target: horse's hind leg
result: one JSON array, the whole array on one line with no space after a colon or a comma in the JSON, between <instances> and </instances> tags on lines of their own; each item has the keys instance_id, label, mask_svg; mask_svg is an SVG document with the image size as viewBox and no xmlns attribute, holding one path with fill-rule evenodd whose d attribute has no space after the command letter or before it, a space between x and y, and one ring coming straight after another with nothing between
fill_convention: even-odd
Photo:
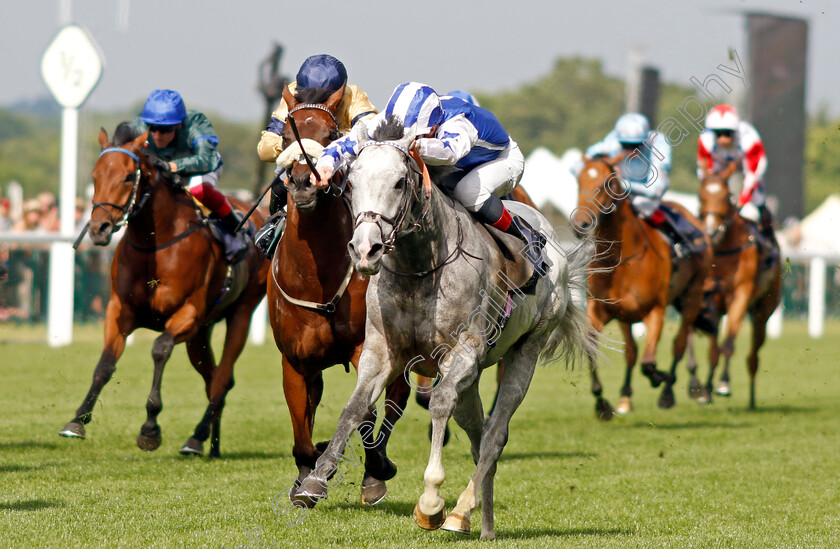
<instances>
[{"instance_id":1,"label":"horse's hind leg","mask_svg":"<svg viewBox=\"0 0 840 549\"><path fill-rule=\"evenodd\" d=\"M696 333L695 331L691 331L688 336L686 347L687 363L687 370L690 376L688 392L689 398L698 402L705 403L706 401L703 387L697 375L697 371L698 365L695 357L694 344Z\"/></svg>"},{"instance_id":2,"label":"horse's hind leg","mask_svg":"<svg viewBox=\"0 0 840 549\"><path fill-rule=\"evenodd\" d=\"M632 411L632 384L631 386L633 368L637 359L637 345L633 337L631 324L627 322L620 322L620 328L622 332L625 343L624 351L626 366L626 372L624 384L621 390L621 398L618 405L615 410L615 414L624 415Z\"/></svg>"},{"instance_id":3,"label":"horse's hind leg","mask_svg":"<svg viewBox=\"0 0 840 549\"><path fill-rule=\"evenodd\" d=\"M397 466L387 457L387 444L396 422L403 415L410 393L410 388L404 376L400 376L386 388L385 411L377 438L373 441L373 429L365 429L362 435L362 439L366 454L364 478L362 484L361 502L366 505L374 505L387 495L386 481L391 479L397 474ZM374 414L372 423L376 423Z\"/></svg>"},{"instance_id":4,"label":"horse's hind leg","mask_svg":"<svg viewBox=\"0 0 840 549\"><path fill-rule=\"evenodd\" d=\"M766 334L766 324L779 302L779 297L781 293L781 279L780 276L771 291L760 299L753 309L752 313L753 329L751 350L748 359L748 370L750 377L750 402L749 407L752 411L756 408L755 389L756 377L759 364L758 353L765 340Z\"/></svg>"},{"instance_id":5,"label":"horse's hind leg","mask_svg":"<svg viewBox=\"0 0 840 549\"><path fill-rule=\"evenodd\" d=\"M591 380L591 391L596 400L595 409L597 418L602 421L610 421L615 414L615 411L607 400L603 396L603 388L597 372L597 363L594 357L589 357L588 361ZM596 306L594 301L590 301L587 307L587 312L590 322L597 332L601 332L605 324L596 314ZM497 393L495 400L498 400L498 388ZM501 386L501 378L498 385Z\"/></svg>"},{"instance_id":6,"label":"horse's hind leg","mask_svg":"<svg viewBox=\"0 0 840 549\"><path fill-rule=\"evenodd\" d=\"M77 410L75 418L69 422L65 426L59 433L62 436L73 438L85 438L85 425L90 422L93 407L104 386L110 379L116 369L116 362L124 351L126 335L133 329L133 319L123 311L121 318L117 318L119 310L123 310L113 297L107 309L105 325L105 343L99 361L96 365L91 386L81 405Z\"/></svg>"},{"instance_id":7,"label":"horse's hind leg","mask_svg":"<svg viewBox=\"0 0 840 549\"><path fill-rule=\"evenodd\" d=\"M202 377L205 383L205 391L209 401L211 397L211 388L215 363L215 358L210 343L212 328L203 326L194 337L185 343L188 356L192 365ZM180 450L181 455L203 455L203 442L207 439L211 432L210 418L205 413L205 417L196 429L194 435L186 441ZM214 435L217 426L214 421L212 430Z\"/></svg>"},{"instance_id":8,"label":"horse's hind leg","mask_svg":"<svg viewBox=\"0 0 840 549\"><path fill-rule=\"evenodd\" d=\"M160 389L164 367L170 356L174 345L174 338L169 332L165 332L156 338L153 346L152 355L154 363L154 370L152 388L146 402L147 418L137 438L137 444L140 449L147 451L154 451L160 446L161 440L160 428L157 422L157 417L162 409L162 403Z\"/></svg>"},{"instance_id":9,"label":"horse's hind leg","mask_svg":"<svg viewBox=\"0 0 840 549\"><path fill-rule=\"evenodd\" d=\"M227 319L227 326L222 356L217 367L212 370L212 379L208 393L209 403L204 415L195 430L193 438L203 442L207 437L209 428L211 438L210 457L220 457L220 424L226 396L234 385L233 369L236 361L240 355L246 342L252 314L257 302L242 301L232 314ZM206 345L209 350L209 337Z\"/></svg>"}]
</instances>

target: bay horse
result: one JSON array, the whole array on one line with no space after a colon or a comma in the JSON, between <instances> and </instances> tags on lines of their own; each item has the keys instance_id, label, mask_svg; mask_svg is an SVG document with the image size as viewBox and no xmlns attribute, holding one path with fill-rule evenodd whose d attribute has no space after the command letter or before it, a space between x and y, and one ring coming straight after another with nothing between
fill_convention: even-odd
<instances>
[{"instance_id":1,"label":"bay horse","mask_svg":"<svg viewBox=\"0 0 840 549\"><path fill-rule=\"evenodd\" d=\"M699 191L701 221L713 247L714 262L706 283L706 304L710 311L711 320L707 329L710 336L709 359L710 367L708 380L698 401L711 402L714 373L722 351L724 358L724 369L715 393L729 397L729 365L734 349L735 339L747 314L751 317L753 326L752 343L747 362L750 379L749 409L755 409L755 379L758 369L758 352L765 340L767 321L781 301L782 271L779 248L775 239L762 245L757 228L740 216L727 182L737 165L733 163L720 173L705 173ZM722 346L718 344L718 320L723 314L727 314L726 333Z\"/></svg>"},{"instance_id":2,"label":"bay horse","mask_svg":"<svg viewBox=\"0 0 840 549\"><path fill-rule=\"evenodd\" d=\"M320 452L312 440L315 414L323 392L323 370L337 364L358 366L365 335L365 297L370 277L353 271L347 247L354 228L345 194L333 184L325 194L310 184L311 169L303 159L304 152L313 155L339 136L335 115L344 89L326 97L304 90L298 98L285 89L284 99L298 129L303 147L297 143L288 119L282 133L284 148L283 162L287 169L286 188L290 195L286 227L270 266L270 280L268 284L269 316L277 346L282 353L283 389L291 416L294 435L293 453L299 473L296 486L310 473ZM388 493L385 483L396 475L397 467L387 456L386 447L392 429L383 428L374 444L371 431L365 433L365 472L362 484L362 504L374 505ZM407 382L401 378L389 386L387 398L395 406L386 406L384 421L392 427L403 413L410 391Z\"/></svg>"},{"instance_id":3,"label":"bay horse","mask_svg":"<svg viewBox=\"0 0 840 549\"><path fill-rule=\"evenodd\" d=\"M622 157L584 159L584 165L578 177L579 187L578 207L572 212L571 223L575 231L594 236L595 249L590 265L588 311L589 320L599 332L613 319L618 320L625 344L626 373L619 404L615 411L602 394L603 390L595 368L591 366L592 392L596 399L596 415L600 420L609 421L615 413L624 414L632 410L631 372L637 359L637 347L630 328L634 322L644 321L647 331L641 363L642 372L655 388L664 383L658 404L662 409L674 406L673 385L676 379L676 368L685 351L687 339L702 304L704 280L711 267L712 253L707 237L702 252L689 255L678 262L672 262L670 244L658 231L639 218L633 210L629 198L629 184L615 172L614 166ZM681 314L680 328L673 342L673 359L670 372L659 371L656 366L656 347L662 331L666 307L670 304L676 305ZM684 208L676 204L668 204L699 229L699 221Z\"/></svg>"},{"instance_id":4,"label":"bay horse","mask_svg":"<svg viewBox=\"0 0 840 549\"><path fill-rule=\"evenodd\" d=\"M367 297L367 322L356 387L342 412L335 432L311 474L301 484L298 495L316 500L327 496L327 480L334 472L348 440L372 408L385 387L400 377L408 377L412 368L427 376L442 376L432 392L430 406L433 428L430 459L424 475L425 490L413 512L417 524L426 529L442 528L463 533L470 532L470 513L477 508L480 493L482 510L481 539L494 538L493 487L496 464L508 438L510 418L527 393L537 362L597 353L597 336L588 324L584 310L573 303L571 286L585 276L585 262L566 259L561 251L547 244L541 255L549 267L531 288L523 293L517 280L528 281L533 269L525 258L505 255L522 247L520 239L487 229L422 175L423 165L407 152L415 137L412 129L405 132L400 119L392 116L374 130L372 140L363 124L355 126L359 152L348 174L355 231L348 247L356 270L371 276ZM448 518L439 490L444 478L442 447L445 424L453 413L455 421L468 433L476 469ZM480 373L504 356L505 365L496 409L486 422L478 390ZM506 205L515 214L525 217L532 226L550 236L552 230L544 216L525 205L511 202ZM514 304L505 324L499 321L507 303ZM507 252L495 240L500 238Z\"/></svg>"},{"instance_id":5,"label":"bay horse","mask_svg":"<svg viewBox=\"0 0 840 549\"><path fill-rule=\"evenodd\" d=\"M138 135L124 122L118 127L112 144L103 128L98 136L102 151L93 169L94 193L89 233L94 245L109 245L114 233L125 225L125 234L116 247L111 267L111 293L106 312L103 350L94 372L92 384L75 416L59 433L64 437L85 438L85 425L90 422L94 405L105 384L109 381L124 350L127 336L137 328L146 328L160 332L153 345L154 374L152 388L146 403L147 418L137 438L138 447L148 452L157 449L161 442L161 431L156 419L162 408L160 389L164 367L175 345L184 341L190 362L203 378L209 403L193 434L180 449L181 454L202 454L204 440L211 438L210 457L220 456L220 421L226 394L234 385L233 369L246 341L253 311L265 294L268 263L250 242L242 258L234 265L228 266L222 246L212 237L207 223L186 190L157 171L143 151L149 133ZM210 344L213 327L223 318L226 322L225 342L218 367ZM231 198L234 207L243 211L243 203ZM261 224L266 217L259 210L255 216Z\"/></svg>"}]
</instances>

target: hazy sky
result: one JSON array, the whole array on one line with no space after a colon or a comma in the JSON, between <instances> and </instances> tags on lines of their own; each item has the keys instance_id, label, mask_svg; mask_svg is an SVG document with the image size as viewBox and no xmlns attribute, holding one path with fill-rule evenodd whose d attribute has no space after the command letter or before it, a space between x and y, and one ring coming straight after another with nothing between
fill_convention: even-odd
<instances>
[{"instance_id":1,"label":"hazy sky","mask_svg":"<svg viewBox=\"0 0 840 549\"><path fill-rule=\"evenodd\" d=\"M189 107L215 111L237 120L260 120L265 106L257 88L257 66L277 41L286 48L280 71L293 77L303 59L314 53L330 53L344 61L351 81L366 90L377 107L382 107L396 84L409 80L424 81L442 92L457 88L488 92L512 89L548 74L556 57L578 55L603 60L607 74L623 77L628 73L630 48L639 48L646 63L660 68L662 80L688 85L692 75L702 80L727 60L727 49L735 47L746 64L745 22L741 12L754 11L806 18L809 22L807 101L809 111L826 102L833 114L840 113L840 3L836 0L658 0L527 0L439 1L359 0L355 2L251 0L0 0L3 16L0 20L0 106L49 95L40 75L40 57L61 26L69 5L70 21L86 26L101 48L107 61L101 80L84 107L109 110L134 105L156 87L180 90Z\"/></svg>"}]
</instances>

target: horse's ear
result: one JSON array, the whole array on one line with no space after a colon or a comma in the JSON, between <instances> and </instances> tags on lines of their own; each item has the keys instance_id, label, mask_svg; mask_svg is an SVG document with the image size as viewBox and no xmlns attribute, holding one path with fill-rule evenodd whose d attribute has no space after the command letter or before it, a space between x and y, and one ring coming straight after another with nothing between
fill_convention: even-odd
<instances>
[{"instance_id":1,"label":"horse's ear","mask_svg":"<svg viewBox=\"0 0 840 549\"><path fill-rule=\"evenodd\" d=\"M406 148L409 148L414 141L417 133L417 128L415 124L405 129L404 137L397 142Z\"/></svg>"},{"instance_id":2,"label":"horse's ear","mask_svg":"<svg viewBox=\"0 0 840 549\"><path fill-rule=\"evenodd\" d=\"M131 146L130 148L136 152L141 150L148 138L148 130L136 138L131 142Z\"/></svg>"},{"instance_id":3,"label":"horse's ear","mask_svg":"<svg viewBox=\"0 0 840 549\"><path fill-rule=\"evenodd\" d=\"M724 181L728 180L728 179L734 172L736 168L736 163L734 162L730 162L726 169L722 172L721 176Z\"/></svg>"},{"instance_id":4,"label":"horse's ear","mask_svg":"<svg viewBox=\"0 0 840 549\"><path fill-rule=\"evenodd\" d=\"M106 130L104 128L100 128L98 139L100 145L102 150L107 149L111 145L108 139Z\"/></svg>"},{"instance_id":5,"label":"horse's ear","mask_svg":"<svg viewBox=\"0 0 840 549\"><path fill-rule=\"evenodd\" d=\"M329 97L324 104L333 114L337 113L337 110L343 96L345 90L346 84L338 90L332 94Z\"/></svg>"},{"instance_id":6,"label":"horse's ear","mask_svg":"<svg viewBox=\"0 0 840 549\"><path fill-rule=\"evenodd\" d=\"M283 100L285 101L288 111L291 111L298 103L294 96L290 91L288 86L283 86Z\"/></svg>"},{"instance_id":7,"label":"horse's ear","mask_svg":"<svg viewBox=\"0 0 840 549\"><path fill-rule=\"evenodd\" d=\"M356 141L360 145L370 140L366 124L361 121L355 125L353 130Z\"/></svg>"}]
</instances>

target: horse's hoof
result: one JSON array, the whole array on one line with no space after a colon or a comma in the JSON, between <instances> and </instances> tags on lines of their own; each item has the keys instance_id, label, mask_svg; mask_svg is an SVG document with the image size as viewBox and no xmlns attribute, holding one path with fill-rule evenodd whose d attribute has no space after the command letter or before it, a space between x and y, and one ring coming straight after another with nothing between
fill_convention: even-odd
<instances>
[{"instance_id":1,"label":"horse's hoof","mask_svg":"<svg viewBox=\"0 0 840 549\"><path fill-rule=\"evenodd\" d=\"M453 513L448 516L441 527L442 530L464 534L469 534L471 528L470 519L457 513Z\"/></svg>"},{"instance_id":2,"label":"horse's hoof","mask_svg":"<svg viewBox=\"0 0 840 549\"><path fill-rule=\"evenodd\" d=\"M648 377L652 387L654 388L658 388L666 378L664 374L656 369L656 363L648 363L646 364L642 364L642 372L644 376Z\"/></svg>"},{"instance_id":3,"label":"horse's hoof","mask_svg":"<svg viewBox=\"0 0 840 549\"><path fill-rule=\"evenodd\" d=\"M691 399L699 402L701 398L704 398L705 392L702 385L696 378L692 378L689 385L688 395Z\"/></svg>"},{"instance_id":4,"label":"horse's hoof","mask_svg":"<svg viewBox=\"0 0 840 549\"><path fill-rule=\"evenodd\" d=\"M326 482L315 478L310 475L301 483L297 490L290 495L292 502L296 504L300 503L309 508L314 507L320 499L324 499L327 497Z\"/></svg>"},{"instance_id":5,"label":"horse's hoof","mask_svg":"<svg viewBox=\"0 0 840 549\"><path fill-rule=\"evenodd\" d=\"M59 433L60 436L71 438L78 438L83 439L86 437L86 433L84 425L78 422L72 421L67 423L63 429Z\"/></svg>"},{"instance_id":6,"label":"horse's hoof","mask_svg":"<svg viewBox=\"0 0 840 549\"><path fill-rule=\"evenodd\" d=\"M625 415L633 411L632 403L630 397L626 396L622 396L620 399L618 404L615 409L615 415Z\"/></svg>"},{"instance_id":7,"label":"horse's hoof","mask_svg":"<svg viewBox=\"0 0 840 549\"><path fill-rule=\"evenodd\" d=\"M675 400L673 392L668 386L666 389L664 389L659 399L658 404L659 408L664 409L669 409L673 408L675 404Z\"/></svg>"},{"instance_id":8,"label":"horse's hoof","mask_svg":"<svg viewBox=\"0 0 840 549\"><path fill-rule=\"evenodd\" d=\"M418 502L414 509L413 516L418 526L426 530L435 530L440 528L444 523L446 519L446 510L444 506L438 513L431 516L425 514L420 511Z\"/></svg>"},{"instance_id":9,"label":"horse's hoof","mask_svg":"<svg viewBox=\"0 0 840 549\"><path fill-rule=\"evenodd\" d=\"M706 389L702 389L700 396L695 400L699 404L708 405L712 403L712 396Z\"/></svg>"},{"instance_id":10,"label":"horse's hoof","mask_svg":"<svg viewBox=\"0 0 840 549\"><path fill-rule=\"evenodd\" d=\"M203 454L203 443L197 439L190 437L179 450L180 454L187 456L195 455L199 456Z\"/></svg>"},{"instance_id":11,"label":"horse's hoof","mask_svg":"<svg viewBox=\"0 0 840 549\"><path fill-rule=\"evenodd\" d=\"M321 456L328 446L330 441L322 441L315 444L316 452L316 458Z\"/></svg>"},{"instance_id":12,"label":"horse's hoof","mask_svg":"<svg viewBox=\"0 0 840 549\"><path fill-rule=\"evenodd\" d=\"M380 502L387 494L386 482L369 476L363 479L361 490L361 504L368 506L373 506Z\"/></svg>"},{"instance_id":13,"label":"horse's hoof","mask_svg":"<svg viewBox=\"0 0 840 549\"><path fill-rule=\"evenodd\" d=\"M731 391L730 386L728 382L720 382L717 386L715 390L715 394L725 397L731 397Z\"/></svg>"},{"instance_id":14,"label":"horse's hoof","mask_svg":"<svg viewBox=\"0 0 840 549\"><path fill-rule=\"evenodd\" d=\"M156 429L146 431L143 428L137 438L137 444L140 449L146 451L154 451L160 446L162 438L161 436L159 427L154 428Z\"/></svg>"},{"instance_id":15,"label":"horse's hoof","mask_svg":"<svg viewBox=\"0 0 840 549\"><path fill-rule=\"evenodd\" d=\"M599 397L596 402L595 410L596 412L596 417L601 421L610 421L616 413L607 400Z\"/></svg>"}]
</instances>

